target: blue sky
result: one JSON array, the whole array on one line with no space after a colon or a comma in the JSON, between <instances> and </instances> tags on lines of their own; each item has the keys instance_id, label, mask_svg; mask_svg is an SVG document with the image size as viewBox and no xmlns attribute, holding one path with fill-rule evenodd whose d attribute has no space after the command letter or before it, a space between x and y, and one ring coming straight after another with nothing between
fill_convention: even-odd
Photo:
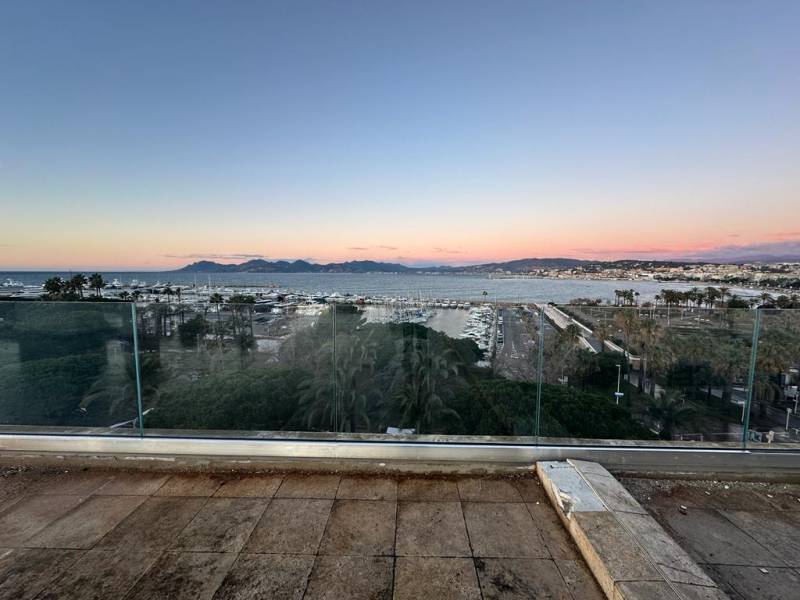
<instances>
[{"instance_id":1,"label":"blue sky","mask_svg":"<svg viewBox=\"0 0 800 600\"><path fill-rule=\"evenodd\" d=\"M796 2L203 2L8 2L0 4L0 194L6 226L0 246L0 267L160 267L184 263L188 257L246 255L327 260L374 258L412 263L491 260L532 256L675 256L768 244L797 245L800 178L800 3Z\"/></svg>"}]
</instances>

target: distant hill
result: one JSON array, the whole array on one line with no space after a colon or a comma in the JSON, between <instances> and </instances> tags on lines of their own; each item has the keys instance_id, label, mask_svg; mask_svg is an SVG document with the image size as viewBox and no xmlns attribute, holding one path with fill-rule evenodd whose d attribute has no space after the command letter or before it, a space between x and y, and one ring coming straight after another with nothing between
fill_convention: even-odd
<instances>
[{"instance_id":1,"label":"distant hill","mask_svg":"<svg viewBox=\"0 0 800 600\"><path fill-rule=\"evenodd\" d=\"M238 264L224 264L211 261L199 261L186 266L176 271L183 273L320 273L364 273L377 272L394 273L412 271L409 267L400 264L379 262L366 260L362 261L352 261L340 263L317 264L302 260L288 261L281 260L273 262L261 259L255 259Z\"/></svg>"},{"instance_id":2,"label":"distant hill","mask_svg":"<svg viewBox=\"0 0 800 600\"><path fill-rule=\"evenodd\" d=\"M595 268L645 268L658 266L677 267L702 262L689 260L683 261L627 260L607 261L586 260L555 257L557 258L528 258L509 261L460 266L409 267L401 264L365 260L323 264L317 264L302 260L288 261L284 260L272 261L261 259L250 260L239 264L224 264L206 260L195 262L180 269L175 272L188 273L449 273L456 274L502 273L523 274L533 272L540 269L565 269L580 268L587 272Z\"/></svg>"}]
</instances>

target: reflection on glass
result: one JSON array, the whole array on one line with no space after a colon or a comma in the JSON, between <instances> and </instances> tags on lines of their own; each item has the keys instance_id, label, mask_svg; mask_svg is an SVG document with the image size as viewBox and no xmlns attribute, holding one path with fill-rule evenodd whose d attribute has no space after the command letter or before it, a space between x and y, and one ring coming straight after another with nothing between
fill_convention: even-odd
<instances>
[{"instance_id":1,"label":"reflection on glass","mask_svg":"<svg viewBox=\"0 0 800 600\"><path fill-rule=\"evenodd\" d=\"M133 344L130 303L78 302L62 303L42 302L0 302L0 426L76 427L109 427L134 433L136 411L136 374L132 356Z\"/></svg>"}]
</instances>

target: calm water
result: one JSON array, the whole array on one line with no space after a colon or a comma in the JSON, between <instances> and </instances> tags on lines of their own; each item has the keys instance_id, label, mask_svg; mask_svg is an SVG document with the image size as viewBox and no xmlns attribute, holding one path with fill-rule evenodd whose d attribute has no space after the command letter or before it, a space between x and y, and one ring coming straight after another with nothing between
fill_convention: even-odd
<instances>
[{"instance_id":1,"label":"calm water","mask_svg":"<svg viewBox=\"0 0 800 600\"><path fill-rule=\"evenodd\" d=\"M413 298L434 298L460 300L481 300L486 290L486 300L511 302L524 301L547 301L565 303L577 297L614 300L614 289L633 289L639 292L641 301L650 300L663 289L690 289L704 284L678 284L643 281L616 281L537 279L492 279L481 276L400 274L263 274L249 273L201 274L166 272L104 272L103 276L109 281L117 279L126 284L135 279L148 284L162 283L207 285L249 287L262 286L313 293L329 294L336 292L341 294L376 295ZM30 285L38 285L51 276L70 276L68 272L0 272L0 282L8 278ZM753 290L731 289L740 295L754 295Z\"/></svg>"}]
</instances>

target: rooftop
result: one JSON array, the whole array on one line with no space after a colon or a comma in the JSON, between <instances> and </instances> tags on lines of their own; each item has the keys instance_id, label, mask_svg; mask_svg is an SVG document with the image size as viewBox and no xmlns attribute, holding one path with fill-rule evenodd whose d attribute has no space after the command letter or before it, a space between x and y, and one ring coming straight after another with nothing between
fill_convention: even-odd
<instances>
[{"instance_id":1,"label":"rooftop","mask_svg":"<svg viewBox=\"0 0 800 600\"><path fill-rule=\"evenodd\" d=\"M126 472L88 469L70 470L4 469L0 483L0 599L99 598L149 599L154 598L228 599L263 598L395 598L556 598L586 600L604 597L535 477L384 477L292 472L287 473L237 474Z\"/></svg>"},{"instance_id":2,"label":"rooftop","mask_svg":"<svg viewBox=\"0 0 800 600\"><path fill-rule=\"evenodd\" d=\"M692 481L622 478L622 482L630 492L721 588L734 600L797 597L800 584L800 484L752 483L732 481Z\"/></svg>"}]
</instances>

